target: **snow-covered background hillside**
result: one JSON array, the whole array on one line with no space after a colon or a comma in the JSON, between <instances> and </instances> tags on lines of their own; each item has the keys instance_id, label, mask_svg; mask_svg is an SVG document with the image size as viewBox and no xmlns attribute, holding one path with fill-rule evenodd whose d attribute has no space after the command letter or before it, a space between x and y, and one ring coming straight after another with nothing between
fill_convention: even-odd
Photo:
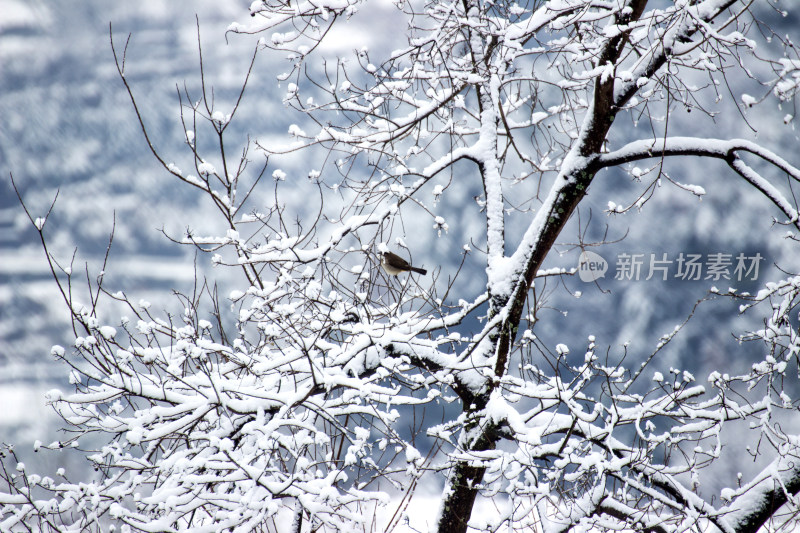
<instances>
[{"instance_id":1,"label":"snow-covered background hillside","mask_svg":"<svg viewBox=\"0 0 800 533\"><path fill-rule=\"evenodd\" d=\"M52 344L69 344L69 318L53 282L36 235L19 206L8 178L11 172L34 216L43 215L58 192L58 200L46 231L52 254L66 266L77 247L73 271L81 271L88 260L90 276L94 280L116 219L113 247L105 281L108 287L151 302L156 310L177 305L171 290L190 291L197 270L225 277L188 249L176 247L162 233L179 238L189 224L201 234L218 230L206 217L208 206L165 173L150 155L113 61L109 39L110 22L119 52L131 33L126 70L155 144L168 153L179 153L183 139L175 88L198 92L197 21L201 30L206 73L222 102L235 99L255 45L255 38L224 34L229 22L246 19L248 2L197 1L187 5L165 0L136 3L70 0L59 2L2 0L0 7L0 243L0 406L0 441L22 443L51 436L55 420L44 404L43 391L65 386L67 370L53 362L49 354ZM573 278L565 281L566 290L552 282L551 311L541 316L537 334L550 345L560 342L581 346L589 334L618 354L623 344L632 340L644 354L653 349L660 335L670 332L715 285L724 290L728 286L708 281L614 281L613 263L619 253L668 254L673 260L681 253L761 254L764 258L758 282L779 276L772 263L787 269L800 268L797 259L788 256L780 228L772 227L773 208L721 165L697 167L691 160L668 170L677 183L702 186L707 194L698 199L695 189L665 183L641 212L608 216L608 203L632 204L642 189L623 174L603 174L592 186L587 203L581 207L581 222L589 227L587 240L606 238L618 243L594 249L612 264L600 287ZM738 327L735 302L720 300L701 305L694 322L657 363L663 370L672 367L701 372L733 365L747 366L748 351L738 350L731 334ZM264 55L256 64L235 134L265 141L279 138L295 120L281 101L285 93L274 77L283 67L277 58ZM763 118L786 111L761 109L747 118L754 129L725 135L726 116L712 121L696 113L675 119L674 131L766 139L794 158L798 139L792 121L779 131L761 128ZM439 264L444 270L458 261L471 206L452 206L449 232L441 238L433 229L414 233L413 252L428 267ZM344 55L368 42L378 50L392 46L390 8L379 5L353 19L351 31L335 36L327 53ZM572 232L562 236L564 255L547 266L573 268L578 262L577 219ZM772 17L777 30L797 28L797 21ZM752 89L743 82L742 89L723 96L736 99ZM288 167L302 172L303 160L287 160ZM301 208L305 198L284 197ZM370 33L363 24L372 17Z\"/></svg>"},{"instance_id":2,"label":"snow-covered background hillside","mask_svg":"<svg viewBox=\"0 0 800 533\"><path fill-rule=\"evenodd\" d=\"M130 77L158 142L181 135L174 87L197 76L197 51L195 11L208 43L207 59L221 87L238 85L253 43L225 44L223 30L243 6L210 1L193 2L190 8L167 1L135 3L18 1L4 0L0 9L0 170L0 306L0 400L5 407L0 414L0 435L12 442L18 435L27 442L53 424L49 409L44 407L43 390L64 382L65 369L51 364L50 345L67 342L68 316L52 280L43 253L10 185L9 173L13 173L22 195L33 211L42 215L59 191L53 218L47 229L54 256L67 264L76 248L74 270L81 270L87 261L94 268L106 247L116 214L116 230L108 281L162 306L168 302L171 288L186 289L195 280L191 259L168 244L159 229L180 230L184 220L203 221L194 200L159 171L146 146L115 68L109 40L109 22L121 48L131 33ZM226 85L227 73L234 77Z\"/></svg>"}]
</instances>

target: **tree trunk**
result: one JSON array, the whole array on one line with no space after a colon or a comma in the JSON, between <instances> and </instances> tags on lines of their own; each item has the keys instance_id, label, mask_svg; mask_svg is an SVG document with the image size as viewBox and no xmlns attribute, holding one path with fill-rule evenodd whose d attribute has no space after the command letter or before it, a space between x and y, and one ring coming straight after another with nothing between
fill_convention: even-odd
<instances>
[{"instance_id":1,"label":"tree trunk","mask_svg":"<svg viewBox=\"0 0 800 533\"><path fill-rule=\"evenodd\" d=\"M437 533L465 533L478 491L478 486L482 482L486 469L482 466L476 466L468 461L458 461L454 467L448 479L446 491L444 495L437 529ZM467 451L486 451L495 449L496 444L500 437L497 426L489 423L481 432L477 439L470 445L462 448ZM485 406L489 392L481 398ZM469 434L469 430L465 429L465 433ZM477 427L472 431L479 431Z\"/></svg>"}]
</instances>

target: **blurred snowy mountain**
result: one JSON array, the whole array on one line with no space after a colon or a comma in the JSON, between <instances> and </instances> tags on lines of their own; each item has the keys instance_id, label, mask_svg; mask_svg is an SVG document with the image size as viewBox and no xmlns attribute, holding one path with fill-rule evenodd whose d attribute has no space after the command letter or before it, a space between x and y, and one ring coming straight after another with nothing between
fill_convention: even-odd
<instances>
[{"instance_id":1,"label":"blurred snowy mountain","mask_svg":"<svg viewBox=\"0 0 800 533\"><path fill-rule=\"evenodd\" d=\"M179 239L189 224L201 234L215 230L205 215L209 205L167 176L150 154L114 64L108 37L111 22L118 53L131 33L126 69L155 145L178 154L183 138L175 90L187 87L196 99L199 91L196 12L202 36L206 73L220 102L230 102L240 87L255 43L253 37L224 35L228 23L246 16L248 2L194 1L190 5L163 0L137 3L69 0L62 2L2 0L0 21L0 232L0 399L7 408L0 415L0 433L5 441L39 438L51 420L40 391L65 384L66 368L52 363L50 345L69 343L68 316L48 270L37 236L18 204L7 175L12 173L33 216L43 216L58 192L57 203L46 228L51 253L66 265L77 247L74 272L89 261L90 279L96 275L116 217L116 227L106 286L151 301L155 309L176 305L171 290L189 290L196 276L192 252L169 243L160 230ZM760 254L765 257L759 281L777 277L772 261L786 268L800 268L771 219L778 214L761 195L744 185L723 165L690 160L665 168L676 183L701 186L708 192L701 200L688 189L664 182L650 202L626 215L606 215L609 200L622 205L635 202L644 187L621 172L600 175L579 215L588 240L621 241L594 249L613 265L599 287L573 278L564 283L571 293L552 281L543 292L552 310L540 315L536 333L548 344L573 343L577 360L589 334L619 356L623 342L634 341L636 354L649 353L661 335L669 332L691 312L694 302L708 294L711 282L614 281L613 260L619 253L667 254L692 253ZM697 320L664 356L661 365L700 370L724 366L747 352L732 352L737 303L718 301L702 305ZM295 117L286 117L273 71L283 66L261 62L257 64L235 135L262 139L283 134ZM453 230L439 238L428 222L406 221L423 264L449 266L460 258L465 231L481 223L478 205L452 206L444 214ZM727 135L728 117L677 116L669 128L676 134L758 138L794 157L798 139L791 124L777 132L761 125L772 113L759 112L747 117L754 129ZM578 241L578 218L562 237L564 257L552 259L548 267L576 267L580 250L568 243ZM355 32L335 39L330 50L346 52L367 39L371 32ZM481 271L463 283L470 291L480 291ZM520 183L520 195L530 194L532 184ZM775 21L788 31L798 21ZM631 126L631 138L649 135ZM201 271L208 268L205 258L197 264ZM508 227L510 236L522 228ZM370 34L387 36L388 30Z\"/></svg>"},{"instance_id":2,"label":"blurred snowy mountain","mask_svg":"<svg viewBox=\"0 0 800 533\"><path fill-rule=\"evenodd\" d=\"M58 192L58 200L46 228L52 254L66 267L77 247L73 269L80 272L87 262L94 279L116 217L116 230L106 282L117 290L123 288L162 307L170 304L170 290L190 288L195 276L191 257L165 240L161 228L180 238L186 222L203 226L198 199L169 180L149 153L114 65L109 39L109 23L113 24L115 42L121 52L130 33L129 76L154 139L170 147L180 146L181 132L175 87L197 82L197 19L204 38L206 62L222 99L239 86L255 44L241 39L226 45L223 29L246 9L246 5L203 0L181 5L167 0L137 3L68 0L64 2L3 0L0 18L0 183L0 397L5 407L0 415L0 435L12 442L18 431L25 431L26 441L51 423L50 410L43 406L42 390L65 383L66 369L49 358L50 345L69 343L68 313L53 282L37 236L20 207L8 178L11 173L34 216L43 216Z\"/></svg>"}]
</instances>

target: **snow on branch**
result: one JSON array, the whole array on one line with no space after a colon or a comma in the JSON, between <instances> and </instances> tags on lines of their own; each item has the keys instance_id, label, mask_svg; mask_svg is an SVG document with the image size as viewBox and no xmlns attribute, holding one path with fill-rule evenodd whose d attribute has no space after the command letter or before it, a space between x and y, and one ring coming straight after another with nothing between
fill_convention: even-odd
<instances>
[{"instance_id":1,"label":"snow on branch","mask_svg":"<svg viewBox=\"0 0 800 533\"><path fill-rule=\"evenodd\" d=\"M174 242L193 246L214 266L189 295L177 294L178 311L158 314L147 305L88 282L89 305L79 304L71 269L57 270L44 234L52 225L29 213L73 321L74 340L51 351L69 370L70 391L51 390L46 397L73 433L41 450L77 449L98 473L81 481L36 475L6 447L0 467L0 529L90 529L98 523L138 531L284 530L345 531L398 525L419 526L408 506L419 483L442 488L438 514L422 517L438 533L513 530L747 531L783 517L763 502L779 502L795 525L800 474L781 454L796 455L797 436L782 428L797 406L788 371L800 353L797 320L800 298L796 276L749 293L712 291L714 296L741 299L743 313L769 308L739 339L756 348L756 361L712 371L705 381L665 361L699 360L699 343L675 344L683 325L658 338L649 354L647 333L639 330L632 345L577 338L566 317L575 298L557 242L585 250L592 225L579 209L599 170L645 159L696 156L723 160L800 228L790 188L800 180L800 170L763 142L659 135L699 130L673 113L680 106L717 121L717 106L732 106L726 123L740 125L737 105L719 97L718 78L758 82L785 104L796 94L797 62L787 44L781 58L762 59L756 3L743 1L549 0L526 3L396 1L385 42L334 58L323 45L343 21L360 28L363 2L352 0L258 0L229 32L263 35L256 46L287 71L278 73L288 144L272 143L272 133L236 151L226 147L227 129L241 114L219 110L204 78L201 100L179 96L187 175L152 145L122 61L116 63L150 149L166 171L203 196L218 220L210 234L189 230ZM721 491L707 487L726 457L729 434L754 440L766 469ZM624 314L608 305L574 317L599 326ZM196 123L209 130L219 153L205 154ZM788 194L766 178L765 167L789 176ZM479 495L491 499L499 511L484 517L474 511ZM101 304L109 296L127 315L109 320ZM569 291L568 303L550 301L554 278ZM260 149L264 164L252 169L251 145ZM709 339L719 324L704 318ZM626 142L642 131L651 138ZM272 192L261 180L272 175ZM365 20L372 33L379 21Z\"/></svg>"},{"instance_id":2,"label":"snow on branch","mask_svg":"<svg viewBox=\"0 0 800 533\"><path fill-rule=\"evenodd\" d=\"M800 181L800 170L775 153L751 141L736 139L731 140L705 139L689 137L671 137L666 139L634 141L613 152L599 155L595 160L597 167L603 168L655 157L682 156L693 156L717 158L725 161L741 176L773 202L786 216L791 224L798 225L798 213L790 201L773 185L752 168L743 162L736 152L746 152L756 156L786 173L793 180Z\"/></svg>"}]
</instances>

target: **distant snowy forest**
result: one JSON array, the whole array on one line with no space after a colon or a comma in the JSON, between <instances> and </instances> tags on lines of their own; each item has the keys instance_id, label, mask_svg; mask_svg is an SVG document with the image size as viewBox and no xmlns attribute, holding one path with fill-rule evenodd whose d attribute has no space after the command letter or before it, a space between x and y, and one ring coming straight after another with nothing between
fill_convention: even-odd
<instances>
[{"instance_id":1,"label":"distant snowy forest","mask_svg":"<svg viewBox=\"0 0 800 533\"><path fill-rule=\"evenodd\" d=\"M0 249L0 399L0 531L399 531L474 532L517 531L793 531L798 527L800 482L800 282L797 107L800 82L800 12L788 2L728 0L457 0L257 0L251 4L199 2L190 9L161 0L140 6L70 1L59 5L11 0L0 18Z\"/></svg>"}]
</instances>

